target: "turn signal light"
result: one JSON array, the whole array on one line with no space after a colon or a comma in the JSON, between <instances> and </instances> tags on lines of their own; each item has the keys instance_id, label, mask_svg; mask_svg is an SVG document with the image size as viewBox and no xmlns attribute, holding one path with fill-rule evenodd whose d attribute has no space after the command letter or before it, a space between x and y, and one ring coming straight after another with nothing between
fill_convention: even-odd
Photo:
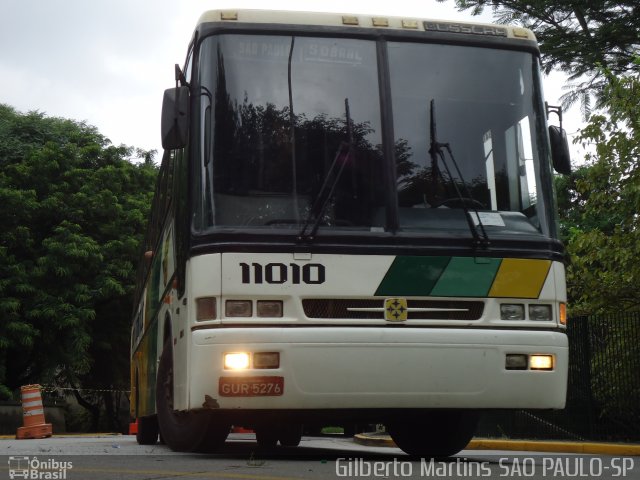
<instances>
[{"instance_id":1,"label":"turn signal light","mask_svg":"<svg viewBox=\"0 0 640 480\"><path fill-rule=\"evenodd\" d=\"M565 325L567 324L567 305L564 303L560 303L559 306L559 320L560 324Z\"/></svg>"}]
</instances>

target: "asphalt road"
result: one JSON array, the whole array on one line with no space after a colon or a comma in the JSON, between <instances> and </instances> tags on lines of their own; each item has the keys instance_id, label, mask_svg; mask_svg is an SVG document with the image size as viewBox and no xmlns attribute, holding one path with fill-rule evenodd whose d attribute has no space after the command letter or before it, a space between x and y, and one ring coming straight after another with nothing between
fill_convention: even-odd
<instances>
[{"instance_id":1,"label":"asphalt road","mask_svg":"<svg viewBox=\"0 0 640 480\"><path fill-rule=\"evenodd\" d=\"M447 460L433 460L408 457L397 448L364 446L339 437L304 437L298 448L279 448L269 453L259 453L252 434L232 434L223 449L217 454L190 454L173 452L164 445L138 446L133 436L95 436L91 437L63 436L39 440L0 439L0 478L59 479L63 480L88 479L106 480L117 479L135 480L170 479L252 479L256 480L363 478L525 478L541 479L574 477L612 479L619 478L640 480L640 457L624 457L593 455L564 455L527 452L485 451L469 450Z\"/></svg>"}]
</instances>

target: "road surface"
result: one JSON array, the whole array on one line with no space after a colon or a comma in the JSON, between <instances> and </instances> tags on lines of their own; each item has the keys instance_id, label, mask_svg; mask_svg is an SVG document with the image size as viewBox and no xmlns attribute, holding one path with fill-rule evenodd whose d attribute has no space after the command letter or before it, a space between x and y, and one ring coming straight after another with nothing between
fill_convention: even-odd
<instances>
[{"instance_id":1,"label":"road surface","mask_svg":"<svg viewBox=\"0 0 640 480\"><path fill-rule=\"evenodd\" d=\"M212 479L241 479L264 480L360 478L525 478L542 479L571 477L613 479L640 479L640 457L622 457L595 455L565 455L528 452L485 451L469 450L446 460L410 458L397 448L363 446L341 437L304 437L298 448L279 448L269 453L259 452L253 434L231 434L224 448L217 454L193 454L173 452L164 445L138 446L133 436L60 436L39 440L0 439L0 478L29 479L91 480Z\"/></svg>"}]
</instances>

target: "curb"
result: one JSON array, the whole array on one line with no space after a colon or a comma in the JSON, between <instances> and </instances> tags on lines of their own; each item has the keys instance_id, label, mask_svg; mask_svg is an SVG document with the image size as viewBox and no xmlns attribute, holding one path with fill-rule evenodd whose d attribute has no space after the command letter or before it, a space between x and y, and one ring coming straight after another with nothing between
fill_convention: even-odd
<instances>
[{"instance_id":1,"label":"curb","mask_svg":"<svg viewBox=\"0 0 640 480\"><path fill-rule=\"evenodd\" d=\"M487 439L474 438L464 450L496 450L562 453L593 454L630 456L640 456L640 445L634 444L601 443L589 442L513 440ZM354 436L354 442L366 446L389 447L397 447L389 435L361 433Z\"/></svg>"}]
</instances>

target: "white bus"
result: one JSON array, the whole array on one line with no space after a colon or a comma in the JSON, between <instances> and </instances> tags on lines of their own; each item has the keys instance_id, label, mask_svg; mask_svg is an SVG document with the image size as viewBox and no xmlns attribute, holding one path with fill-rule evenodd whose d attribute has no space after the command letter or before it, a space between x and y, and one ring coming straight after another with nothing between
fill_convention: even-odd
<instances>
[{"instance_id":1,"label":"white bus","mask_svg":"<svg viewBox=\"0 0 640 480\"><path fill-rule=\"evenodd\" d=\"M138 442L155 443L159 435L174 450L210 451L222 446L232 425L254 428L260 447L297 446L304 426L383 423L403 451L422 456L447 456L464 448L474 433L480 412L490 409L563 409L568 366L565 271L555 212L552 169L567 174L570 168L566 139L561 128L547 127L548 108L542 98L538 47L532 32L522 28L391 17L274 11L207 11L199 20L182 70L176 66L176 87L165 91L162 119L163 159L138 281L131 345L132 416L138 420Z\"/></svg>"}]
</instances>

